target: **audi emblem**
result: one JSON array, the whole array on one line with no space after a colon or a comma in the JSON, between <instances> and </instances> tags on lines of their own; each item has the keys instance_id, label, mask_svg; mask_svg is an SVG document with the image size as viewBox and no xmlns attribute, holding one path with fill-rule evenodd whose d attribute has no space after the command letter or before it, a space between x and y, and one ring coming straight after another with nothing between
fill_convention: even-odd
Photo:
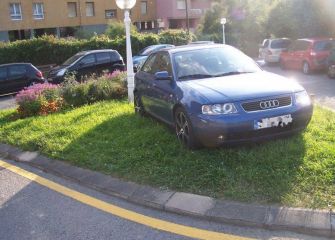
<instances>
[{"instance_id":1,"label":"audi emblem","mask_svg":"<svg viewBox=\"0 0 335 240\"><path fill-rule=\"evenodd\" d=\"M280 104L278 100L267 100L269 101L264 101L260 102L260 108L264 110L267 109L276 108L280 106Z\"/></svg>"}]
</instances>

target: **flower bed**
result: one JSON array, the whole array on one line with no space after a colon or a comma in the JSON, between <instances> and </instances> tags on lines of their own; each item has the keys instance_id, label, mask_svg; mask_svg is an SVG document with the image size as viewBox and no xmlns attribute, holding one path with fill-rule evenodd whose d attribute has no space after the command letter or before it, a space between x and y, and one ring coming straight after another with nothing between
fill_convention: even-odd
<instances>
[{"instance_id":1,"label":"flower bed","mask_svg":"<svg viewBox=\"0 0 335 240\"><path fill-rule=\"evenodd\" d=\"M86 81L80 83L74 80L74 76L69 76L64 83L57 85L47 83L41 84L36 84L24 89L17 94L16 99L18 106L17 112L20 118L22 118L39 115L45 115L56 112L69 107L76 107L104 100L119 99L124 98L127 93L125 78L125 73L118 71L111 73L107 73L100 77L96 77L92 76L86 79Z\"/></svg>"}]
</instances>

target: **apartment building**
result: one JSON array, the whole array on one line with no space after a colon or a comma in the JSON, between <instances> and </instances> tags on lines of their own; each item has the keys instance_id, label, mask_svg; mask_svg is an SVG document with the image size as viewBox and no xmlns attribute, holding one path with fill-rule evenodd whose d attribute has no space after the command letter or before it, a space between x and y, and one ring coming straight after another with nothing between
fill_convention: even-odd
<instances>
[{"instance_id":1,"label":"apartment building","mask_svg":"<svg viewBox=\"0 0 335 240\"><path fill-rule=\"evenodd\" d=\"M0 0L0 41L9 41L21 39L26 39L45 34L53 34L60 37L69 36L73 35L75 29L79 27L85 31L90 32L103 33L106 29L108 23L113 20L117 20L122 21L124 15L122 10L118 9L114 0ZM139 0L131 11L131 17L134 23L142 30L150 30L156 28L156 0Z\"/></svg>"},{"instance_id":2,"label":"apartment building","mask_svg":"<svg viewBox=\"0 0 335 240\"><path fill-rule=\"evenodd\" d=\"M165 29L168 28L187 28L186 11L188 12L189 22L189 26L191 31L195 31L199 23L201 18L204 14L212 5L212 0L157 0L157 18L158 26Z\"/></svg>"}]
</instances>

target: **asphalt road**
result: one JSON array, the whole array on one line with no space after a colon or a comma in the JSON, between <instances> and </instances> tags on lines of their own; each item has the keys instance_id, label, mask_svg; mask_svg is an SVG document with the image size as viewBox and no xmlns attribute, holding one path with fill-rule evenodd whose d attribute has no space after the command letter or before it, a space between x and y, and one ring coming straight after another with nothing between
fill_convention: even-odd
<instances>
[{"instance_id":1,"label":"asphalt road","mask_svg":"<svg viewBox=\"0 0 335 240\"><path fill-rule=\"evenodd\" d=\"M298 71L282 70L277 66L264 66L264 70L295 79L302 85L303 85L310 94L315 94L315 98L316 102L331 109L335 110L335 81L333 78L332 80L327 77L325 73L314 73L310 75L305 75ZM13 96L7 96L5 97L0 97L0 109L6 109L15 107L15 101Z\"/></svg>"},{"instance_id":2,"label":"asphalt road","mask_svg":"<svg viewBox=\"0 0 335 240\"><path fill-rule=\"evenodd\" d=\"M5 168L0 168L0 239L4 240L21 239L19 240L32 239L132 239L190 239L184 236L175 234L171 232L165 232L112 215L85 204L85 198L83 203L63 195L24 177ZM72 182L40 171L36 169L23 164L6 160L6 162L17 166L30 172L57 183L110 204L113 204L125 209L170 222L190 226L201 229L229 234L226 239L235 239L239 236L256 239L302 239L307 240L324 239L286 232L269 231L253 228L230 226L188 217L181 216L138 206L116 198L108 196Z\"/></svg>"},{"instance_id":3,"label":"asphalt road","mask_svg":"<svg viewBox=\"0 0 335 240\"><path fill-rule=\"evenodd\" d=\"M297 71L289 70L282 70L277 66L266 66L262 68L267 71L271 72L288 77L294 79L300 83L306 89L309 94L315 94L315 100L317 103L332 109L335 110L335 79L329 79L325 73L319 72L313 73L309 75L306 75L301 72Z\"/></svg>"}]
</instances>

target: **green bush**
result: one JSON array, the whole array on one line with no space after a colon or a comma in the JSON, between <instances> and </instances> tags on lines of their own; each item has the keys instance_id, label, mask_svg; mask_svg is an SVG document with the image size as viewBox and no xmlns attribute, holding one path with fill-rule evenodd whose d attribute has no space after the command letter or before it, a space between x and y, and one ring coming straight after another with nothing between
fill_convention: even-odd
<instances>
[{"instance_id":1,"label":"green bush","mask_svg":"<svg viewBox=\"0 0 335 240\"><path fill-rule=\"evenodd\" d=\"M41 37L28 40L24 40L0 44L0 64L15 62L29 62L35 65L60 64L73 55L81 51L97 49L116 49L126 60L126 43L125 36L120 36L115 38L111 38L105 35L94 36L88 40L86 39L79 40L74 38L58 39L52 36L45 35ZM186 44L191 41L195 41L195 36L192 34L188 35L184 30L168 30L160 33L161 34L143 33L136 33L131 36L132 46L132 51L135 54L145 47L151 45L162 43L178 45Z\"/></svg>"}]
</instances>

